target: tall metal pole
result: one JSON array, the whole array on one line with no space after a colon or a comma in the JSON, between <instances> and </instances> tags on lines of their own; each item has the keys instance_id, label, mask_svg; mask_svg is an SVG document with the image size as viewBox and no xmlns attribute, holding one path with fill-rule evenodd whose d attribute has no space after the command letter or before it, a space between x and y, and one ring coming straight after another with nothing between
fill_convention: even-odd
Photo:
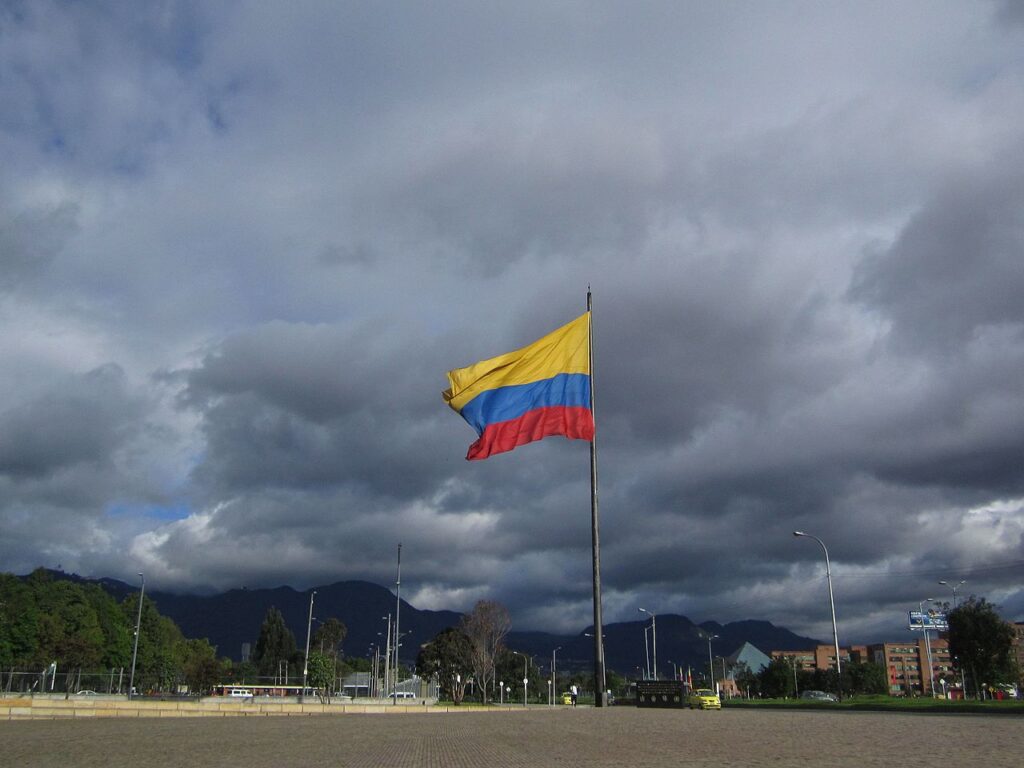
<instances>
[{"instance_id":1,"label":"tall metal pole","mask_svg":"<svg viewBox=\"0 0 1024 768\"><path fill-rule=\"evenodd\" d=\"M552 685L552 705L553 707L558 694L557 689L556 653L562 648L557 646L552 652L552 663L551 667Z\"/></svg>"},{"instance_id":2,"label":"tall metal pole","mask_svg":"<svg viewBox=\"0 0 1024 768\"><path fill-rule=\"evenodd\" d=\"M709 661L709 685L715 688L713 679L714 675L713 661L711 643L712 639L716 638L719 636L707 634Z\"/></svg>"},{"instance_id":3,"label":"tall metal pole","mask_svg":"<svg viewBox=\"0 0 1024 768\"><path fill-rule=\"evenodd\" d=\"M387 697L390 689L391 650L391 615L389 612L387 616L386 646L385 650L384 669L383 691L384 697Z\"/></svg>"},{"instance_id":4,"label":"tall metal pole","mask_svg":"<svg viewBox=\"0 0 1024 768\"><path fill-rule=\"evenodd\" d=\"M822 540L814 535L799 531L793 531L794 537L806 537L814 539L821 547L824 553L826 564L826 570L834 639L836 658L837 682L837 691L839 702L843 697L842 690L841 663L836 621L834 601L829 558L827 548Z\"/></svg>"},{"instance_id":5,"label":"tall metal pole","mask_svg":"<svg viewBox=\"0 0 1024 768\"><path fill-rule=\"evenodd\" d=\"M393 704L397 705L397 691L399 668L399 648L400 642L399 624L400 602L401 572L401 556L402 544L399 543L397 549L397 569L396 592L396 607L394 629L395 638L394 647L394 669L393 682L395 694L393 698Z\"/></svg>"},{"instance_id":6,"label":"tall metal pole","mask_svg":"<svg viewBox=\"0 0 1024 768\"><path fill-rule=\"evenodd\" d=\"M140 591L136 625L129 685L128 699L131 700L134 692L134 679L141 622L141 615L144 598L145 584L144 574L139 573L141 580L141 589Z\"/></svg>"},{"instance_id":7,"label":"tall metal pole","mask_svg":"<svg viewBox=\"0 0 1024 768\"><path fill-rule=\"evenodd\" d=\"M606 684L601 597L598 495L595 392L592 308L592 295L588 285L587 297L590 380L590 407L595 427L594 436L591 441L590 448L592 530L593 594L594 635L594 681L595 707L606 707Z\"/></svg>"},{"instance_id":8,"label":"tall metal pole","mask_svg":"<svg viewBox=\"0 0 1024 768\"><path fill-rule=\"evenodd\" d=\"M643 608L639 608L639 611L649 615L651 619L652 649L652 656L653 666L649 668L649 672L648 677L653 677L654 681L659 679L658 672L656 634L656 614ZM645 646L646 644L646 630L645 632ZM650 673L653 668L653 675Z\"/></svg>"},{"instance_id":9,"label":"tall metal pole","mask_svg":"<svg viewBox=\"0 0 1024 768\"><path fill-rule=\"evenodd\" d=\"M310 598L307 628L307 634L304 661L302 692L304 697L306 694L308 671L308 662L310 642L313 605L316 592L315 590L311 592Z\"/></svg>"},{"instance_id":10,"label":"tall metal pole","mask_svg":"<svg viewBox=\"0 0 1024 768\"><path fill-rule=\"evenodd\" d=\"M927 598L919 603L919 611L922 617L922 628L924 636L926 649L926 655L929 672L930 695L934 698L935 694L934 675L934 668L929 635L924 616L923 603L926 601L931 602L933 598ZM923 693L923 681L924 679L922 675L922 695Z\"/></svg>"},{"instance_id":11,"label":"tall metal pole","mask_svg":"<svg viewBox=\"0 0 1024 768\"><path fill-rule=\"evenodd\" d=\"M648 636L648 628L645 623L643 627L643 631L645 644L645 659L644 678L645 680L650 679L651 675L650 670L650 658Z\"/></svg>"}]
</instances>

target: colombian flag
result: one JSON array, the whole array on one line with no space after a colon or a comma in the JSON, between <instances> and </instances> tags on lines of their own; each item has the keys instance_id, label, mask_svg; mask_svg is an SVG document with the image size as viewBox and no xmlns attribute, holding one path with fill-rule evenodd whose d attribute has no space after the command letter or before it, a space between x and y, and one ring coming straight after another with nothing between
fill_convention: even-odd
<instances>
[{"instance_id":1,"label":"colombian flag","mask_svg":"<svg viewBox=\"0 0 1024 768\"><path fill-rule=\"evenodd\" d=\"M459 413L477 432L479 439L470 446L466 460L482 459L549 436L561 435L571 439L593 440L595 430L591 401L591 379L589 346L590 316L589 312L525 347L448 373L450 388L441 395L452 409Z\"/></svg>"}]
</instances>

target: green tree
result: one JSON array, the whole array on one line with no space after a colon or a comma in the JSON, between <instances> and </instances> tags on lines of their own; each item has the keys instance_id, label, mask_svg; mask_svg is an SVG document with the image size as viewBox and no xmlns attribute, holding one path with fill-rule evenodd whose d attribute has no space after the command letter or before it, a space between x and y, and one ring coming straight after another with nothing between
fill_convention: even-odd
<instances>
[{"instance_id":1,"label":"green tree","mask_svg":"<svg viewBox=\"0 0 1024 768\"><path fill-rule=\"evenodd\" d=\"M981 598L972 597L947 614L949 629L949 649L958 669L964 670L980 699L982 685L1016 681L1016 670L1012 653L1014 636L1013 628L999 616L994 605Z\"/></svg>"},{"instance_id":2,"label":"green tree","mask_svg":"<svg viewBox=\"0 0 1024 768\"><path fill-rule=\"evenodd\" d=\"M742 693L748 694L752 697L757 697L760 693L760 679L758 675L751 670L749 666L744 662L738 662L735 669L735 679L737 686Z\"/></svg>"},{"instance_id":3,"label":"green tree","mask_svg":"<svg viewBox=\"0 0 1024 768\"><path fill-rule=\"evenodd\" d=\"M205 639L199 640L193 639L184 641L185 659L183 665L183 675L190 692L196 695L204 695L209 693L215 685L219 683L224 673L225 665L216 658L216 649Z\"/></svg>"},{"instance_id":4,"label":"green tree","mask_svg":"<svg viewBox=\"0 0 1024 768\"><path fill-rule=\"evenodd\" d=\"M436 674L443 697L448 697L457 705L462 704L469 678L473 671L472 656L472 646L468 637L459 629L452 627L441 632L421 649L416 661L416 671L420 676L428 679Z\"/></svg>"},{"instance_id":5,"label":"green tree","mask_svg":"<svg viewBox=\"0 0 1024 768\"><path fill-rule=\"evenodd\" d=\"M39 619L38 611L30 589L22 580L10 574L1 574L0 579L0 667L27 666L38 654Z\"/></svg>"},{"instance_id":6,"label":"green tree","mask_svg":"<svg viewBox=\"0 0 1024 768\"><path fill-rule=\"evenodd\" d=\"M338 658L340 651L340 646L347 635L347 628L345 624L336 618L330 618L319 626L313 635L311 643L311 648L319 649L323 653L334 658Z\"/></svg>"},{"instance_id":7,"label":"green tree","mask_svg":"<svg viewBox=\"0 0 1024 768\"><path fill-rule=\"evenodd\" d=\"M761 672L759 676L759 688L764 695L773 698L789 697L794 695L794 678L792 662L787 658L781 657L772 660Z\"/></svg>"},{"instance_id":8,"label":"green tree","mask_svg":"<svg viewBox=\"0 0 1024 768\"><path fill-rule=\"evenodd\" d=\"M844 691L852 695L864 695L887 694L889 690L889 684L885 667L880 664L869 662L862 663L848 663L843 666L843 681Z\"/></svg>"},{"instance_id":9,"label":"green tree","mask_svg":"<svg viewBox=\"0 0 1024 768\"><path fill-rule=\"evenodd\" d=\"M316 690L322 701L329 703L333 692L335 677L335 659L327 654L316 651L311 651L308 663L308 681L310 686Z\"/></svg>"},{"instance_id":10,"label":"green tree","mask_svg":"<svg viewBox=\"0 0 1024 768\"><path fill-rule=\"evenodd\" d=\"M282 660L293 664L296 656L296 643L294 635L287 627L280 611L275 607L270 607L266 613L253 654L253 660L261 676L277 677Z\"/></svg>"}]
</instances>

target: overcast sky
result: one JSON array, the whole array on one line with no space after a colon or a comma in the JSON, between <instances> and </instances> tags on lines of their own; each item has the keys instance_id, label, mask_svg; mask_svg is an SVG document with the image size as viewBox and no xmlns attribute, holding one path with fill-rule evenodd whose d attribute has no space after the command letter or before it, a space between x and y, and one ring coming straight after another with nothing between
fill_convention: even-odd
<instances>
[{"instance_id":1,"label":"overcast sky","mask_svg":"<svg viewBox=\"0 0 1024 768\"><path fill-rule=\"evenodd\" d=\"M593 289L605 621L639 620L638 607L705 620L765 619L827 640L831 633L823 553L795 528L819 535L830 548L841 642L907 638L906 612L927 597L951 599L940 578L1000 604L1007 619L1024 620L1024 4L1017 2L416 2L6 2L0 3L0 571L54 567L180 591L394 579L396 544L403 542L402 592L416 607L466 610L483 597L509 605L515 628L578 632L592 620L588 443L554 438L476 463L463 460L475 432L442 402L446 371L522 346L584 312L588 283Z\"/></svg>"}]
</instances>

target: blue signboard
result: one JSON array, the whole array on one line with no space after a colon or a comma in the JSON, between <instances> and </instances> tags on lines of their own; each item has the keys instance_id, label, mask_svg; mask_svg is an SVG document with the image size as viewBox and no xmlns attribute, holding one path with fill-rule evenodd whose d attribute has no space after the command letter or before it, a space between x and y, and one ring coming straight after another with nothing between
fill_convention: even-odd
<instances>
[{"instance_id":1,"label":"blue signboard","mask_svg":"<svg viewBox=\"0 0 1024 768\"><path fill-rule=\"evenodd\" d=\"M909 629L916 631L930 630L941 631L948 631L948 622L945 614L937 611L909 611Z\"/></svg>"}]
</instances>

